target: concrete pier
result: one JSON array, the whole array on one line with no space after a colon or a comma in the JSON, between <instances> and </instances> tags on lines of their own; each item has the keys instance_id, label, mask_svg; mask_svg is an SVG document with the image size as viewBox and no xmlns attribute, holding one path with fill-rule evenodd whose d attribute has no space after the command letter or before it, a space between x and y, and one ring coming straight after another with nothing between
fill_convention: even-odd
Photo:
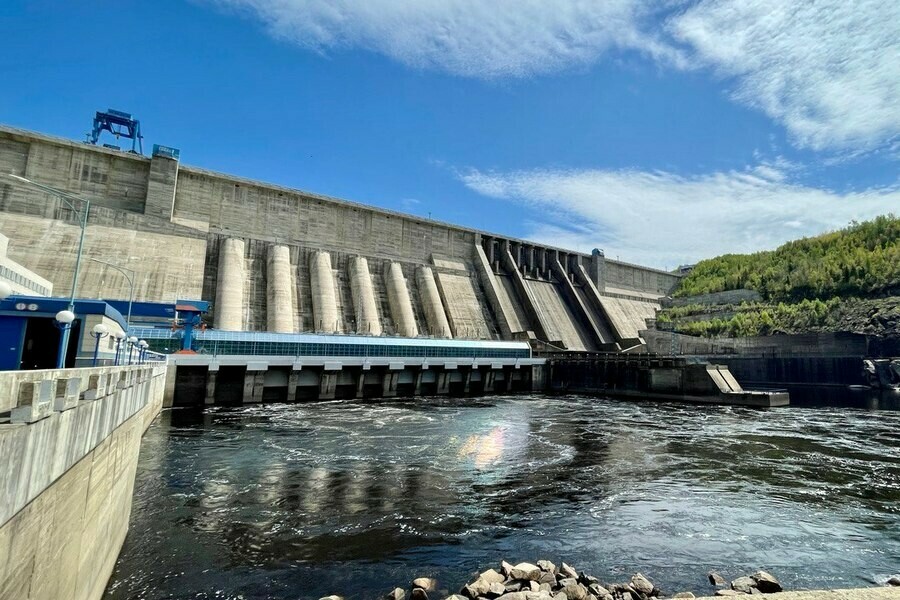
<instances>
[{"instance_id":1,"label":"concrete pier","mask_svg":"<svg viewBox=\"0 0 900 600\"><path fill-rule=\"evenodd\" d=\"M415 337L419 334L406 281L400 264L396 262L390 262L385 271L385 280L391 314L395 324L396 333L405 337Z\"/></svg>"},{"instance_id":2,"label":"concrete pier","mask_svg":"<svg viewBox=\"0 0 900 600\"><path fill-rule=\"evenodd\" d=\"M269 247L267 261L267 326L269 331L280 333L295 333L293 302L293 297L295 285L288 246L276 245Z\"/></svg>"},{"instance_id":3,"label":"concrete pier","mask_svg":"<svg viewBox=\"0 0 900 600\"><path fill-rule=\"evenodd\" d=\"M228 331L238 331L243 329L244 292L243 294L245 277L244 260L245 245L243 239L230 238L223 240L219 256L218 283L216 291L215 314L215 320L217 328Z\"/></svg>"},{"instance_id":4,"label":"concrete pier","mask_svg":"<svg viewBox=\"0 0 900 600\"><path fill-rule=\"evenodd\" d=\"M9 423L0 424L0 545L0 600L96 600L101 598L127 533L141 436L162 406L166 376L166 366L136 366L81 369L0 372L0 415L9 414Z\"/></svg>"},{"instance_id":5,"label":"concrete pier","mask_svg":"<svg viewBox=\"0 0 900 600\"><path fill-rule=\"evenodd\" d=\"M434 337L443 338L452 338L453 336L431 267L421 266L416 271L417 281L421 296L421 300L430 332Z\"/></svg>"},{"instance_id":6,"label":"concrete pier","mask_svg":"<svg viewBox=\"0 0 900 600\"><path fill-rule=\"evenodd\" d=\"M372 280L367 261L364 257L354 257L350 262L350 279L352 299L355 315L357 333L368 335L382 335L382 328L376 303Z\"/></svg>"},{"instance_id":7,"label":"concrete pier","mask_svg":"<svg viewBox=\"0 0 900 600\"><path fill-rule=\"evenodd\" d=\"M330 254L326 252L317 252L312 255L310 267L310 277L314 322L314 330L318 332L329 333L341 332L340 323L338 317L335 284Z\"/></svg>"}]
</instances>

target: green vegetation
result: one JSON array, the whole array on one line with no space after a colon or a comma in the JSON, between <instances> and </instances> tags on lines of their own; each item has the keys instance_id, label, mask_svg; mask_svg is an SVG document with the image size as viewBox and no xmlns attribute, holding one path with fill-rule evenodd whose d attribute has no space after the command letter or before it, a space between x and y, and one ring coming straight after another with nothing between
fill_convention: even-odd
<instances>
[{"instance_id":1,"label":"green vegetation","mask_svg":"<svg viewBox=\"0 0 900 600\"><path fill-rule=\"evenodd\" d=\"M885 295L900 288L900 218L890 215L879 217L871 221L851 224L848 228L816 237L806 238L788 243L775 250L745 255L730 254L699 262L690 274L683 279L674 296L681 297L744 288L758 291L765 300L772 302L796 302L806 299L828 299L834 297L865 297Z\"/></svg>"},{"instance_id":2,"label":"green vegetation","mask_svg":"<svg viewBox=\"0 0 900 600\"><path fill-rule=\"evenodd\" d=\"M726 255L700 262L682 281L674 296L683 297L739 289L750 289L759 292L764 301L737 305L706 305L695 303L663 310L658 315L659 323L672 323L676 331L691 335L736 337L812 331L861 331L896 336L900 316L900 284L900 219L890 214L868 222L851 224L848 228L816 237L789 242L775 250L747 255Z\"/></svg>"}]
</instances>

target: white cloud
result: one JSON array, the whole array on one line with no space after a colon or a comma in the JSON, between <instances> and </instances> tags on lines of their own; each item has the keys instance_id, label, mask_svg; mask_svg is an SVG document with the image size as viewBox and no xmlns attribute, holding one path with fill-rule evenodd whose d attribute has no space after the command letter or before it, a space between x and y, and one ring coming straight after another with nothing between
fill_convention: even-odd
<instances>
[{"instance_id":1,"label":"white cloud","mask_svg":"<svg viewBox=\"0 0 900 600\"><path fill-rule=\"evenodd\" d=\"M345 47L357 47L380 53L409 66L440 69L458 75L485 78L520 76L557 71L574 65L594 63L610 47L636 49L653 57L677 60L678 51L644 31L638 24L657 3L652 0L559 0L553 2L534 0L217 0L218 4L250 10L264 22L275 36L317 51Z\"/></svg>"},{"instance_id":2,"label":"white cloud","mask_svg":"<svg viewBox=\"0 0 900 600\"><path fill-rule=\"evenodd\" d=\"M670 268L727 252L747 252L773 248L786 241L846 226L852 220L862 220L900 208L900 186L841 193L789 183L787 173L770 164L736 171L714 173L695 177L684 177L665 172L584 170L558 171L541 170L506 173L471 171L459 176L468 187L484 195L526 205L541 213L540 222L526 224L531 240L589 252L594 247L604 248L607 256L644 264Z\"/></svg>"},{"instance_id":3,"label":"white cloud","mask_svg":"<svg viewBox=\"0 0 900 600\"><path fill-rule=\"evenodd\" d=\"M900 136L900 3L895 0L827 0L793 2L782 0L369 0L206 0L220 5L245 10L262 20L274 36L319 52L343 48L360 48L379 53L412 67L442 70L461 76L485 78L522 77L597 63L605 54L632 49L675 68L710 68L729 79L735 100L764 112L787 128L798 146L855 153L894 143Z\"/></svg>"},{"instance_id":4,"label":"white cloud","mask_svg":"<svg viewBox=\"0 0 900 600\"><path fill-rule=\"evenodd\" d=\"M785 125L799 145L817 150L830 149L865 151L900 138L900 2L892 0L821 0L814 2L794 2L782 0L704 0L668 20L668 28L677 40L691 48L695 62L711 66L723 74L736 77L735 99L760 110Z\"/></svg>"}]
</instances>

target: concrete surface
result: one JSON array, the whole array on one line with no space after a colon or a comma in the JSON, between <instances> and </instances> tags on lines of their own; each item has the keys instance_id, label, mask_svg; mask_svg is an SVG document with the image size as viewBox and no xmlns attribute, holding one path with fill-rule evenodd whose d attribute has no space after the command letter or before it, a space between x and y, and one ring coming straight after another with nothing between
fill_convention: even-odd
<instances>
[{"instance_id":1,"label":"concrete surface","mask_svg":"<svg viewBox=\"0 0 900 600\"><path fill-rule=\"evenodd\" d=\"M54 408L29 410L36 421L0 425L0 454L5 458L0 465L0 557L0 600L95 600L101 598L127 532L141 435L162 407L166 367L151 367L117 367L0 373L0 398L23 398L28 394L18 394L24 383L48 382L50 390L57 390L56 381L80 379L72 388L75 398ZM23 404L17 410L29 408Z\"/></svg>"},{"instance_id":2,"label":"concrete surface","mask_svg":"<svg viewBox=\"0 0 900 600\"><path fill-rule=\"evenodd\" d=\"M866 588L835 590L803 591L791 591L774 594L764 595L773 600L900 600L900 588ZM722 596L706 596L697 598L697 600L722 600ZM744 596L735 596L739 598Z\"/></svg>"}]
</instances>

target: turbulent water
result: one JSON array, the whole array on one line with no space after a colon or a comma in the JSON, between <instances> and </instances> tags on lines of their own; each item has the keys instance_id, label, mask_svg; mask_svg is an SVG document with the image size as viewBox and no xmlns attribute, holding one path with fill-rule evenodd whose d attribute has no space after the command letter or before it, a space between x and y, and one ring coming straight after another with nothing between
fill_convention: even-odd
<instances>
[{"instance_id":1,"label":"turbulent water","mask_svg":"<svg viewBox=\"0 0 900 600\"><path fill-rule=\"evenodd\" d=\"M130 531L105 598L317 598L334 592L354 599L373 598L420 575L435 576L453 592L475 572L504 560L564 560L607 581L621 580L640 570L666 591L710 591L704 575L713 568L732 578L764 567L778 576L788 589L871 585L900 570L900 413L840 408L752 410L740 408L621 402L580 397L514 397L471 400L432 399L379 404L323 403L210 409L206 413L170 410L146 433L139 462Z\"/></svg>"}]
</instances>

